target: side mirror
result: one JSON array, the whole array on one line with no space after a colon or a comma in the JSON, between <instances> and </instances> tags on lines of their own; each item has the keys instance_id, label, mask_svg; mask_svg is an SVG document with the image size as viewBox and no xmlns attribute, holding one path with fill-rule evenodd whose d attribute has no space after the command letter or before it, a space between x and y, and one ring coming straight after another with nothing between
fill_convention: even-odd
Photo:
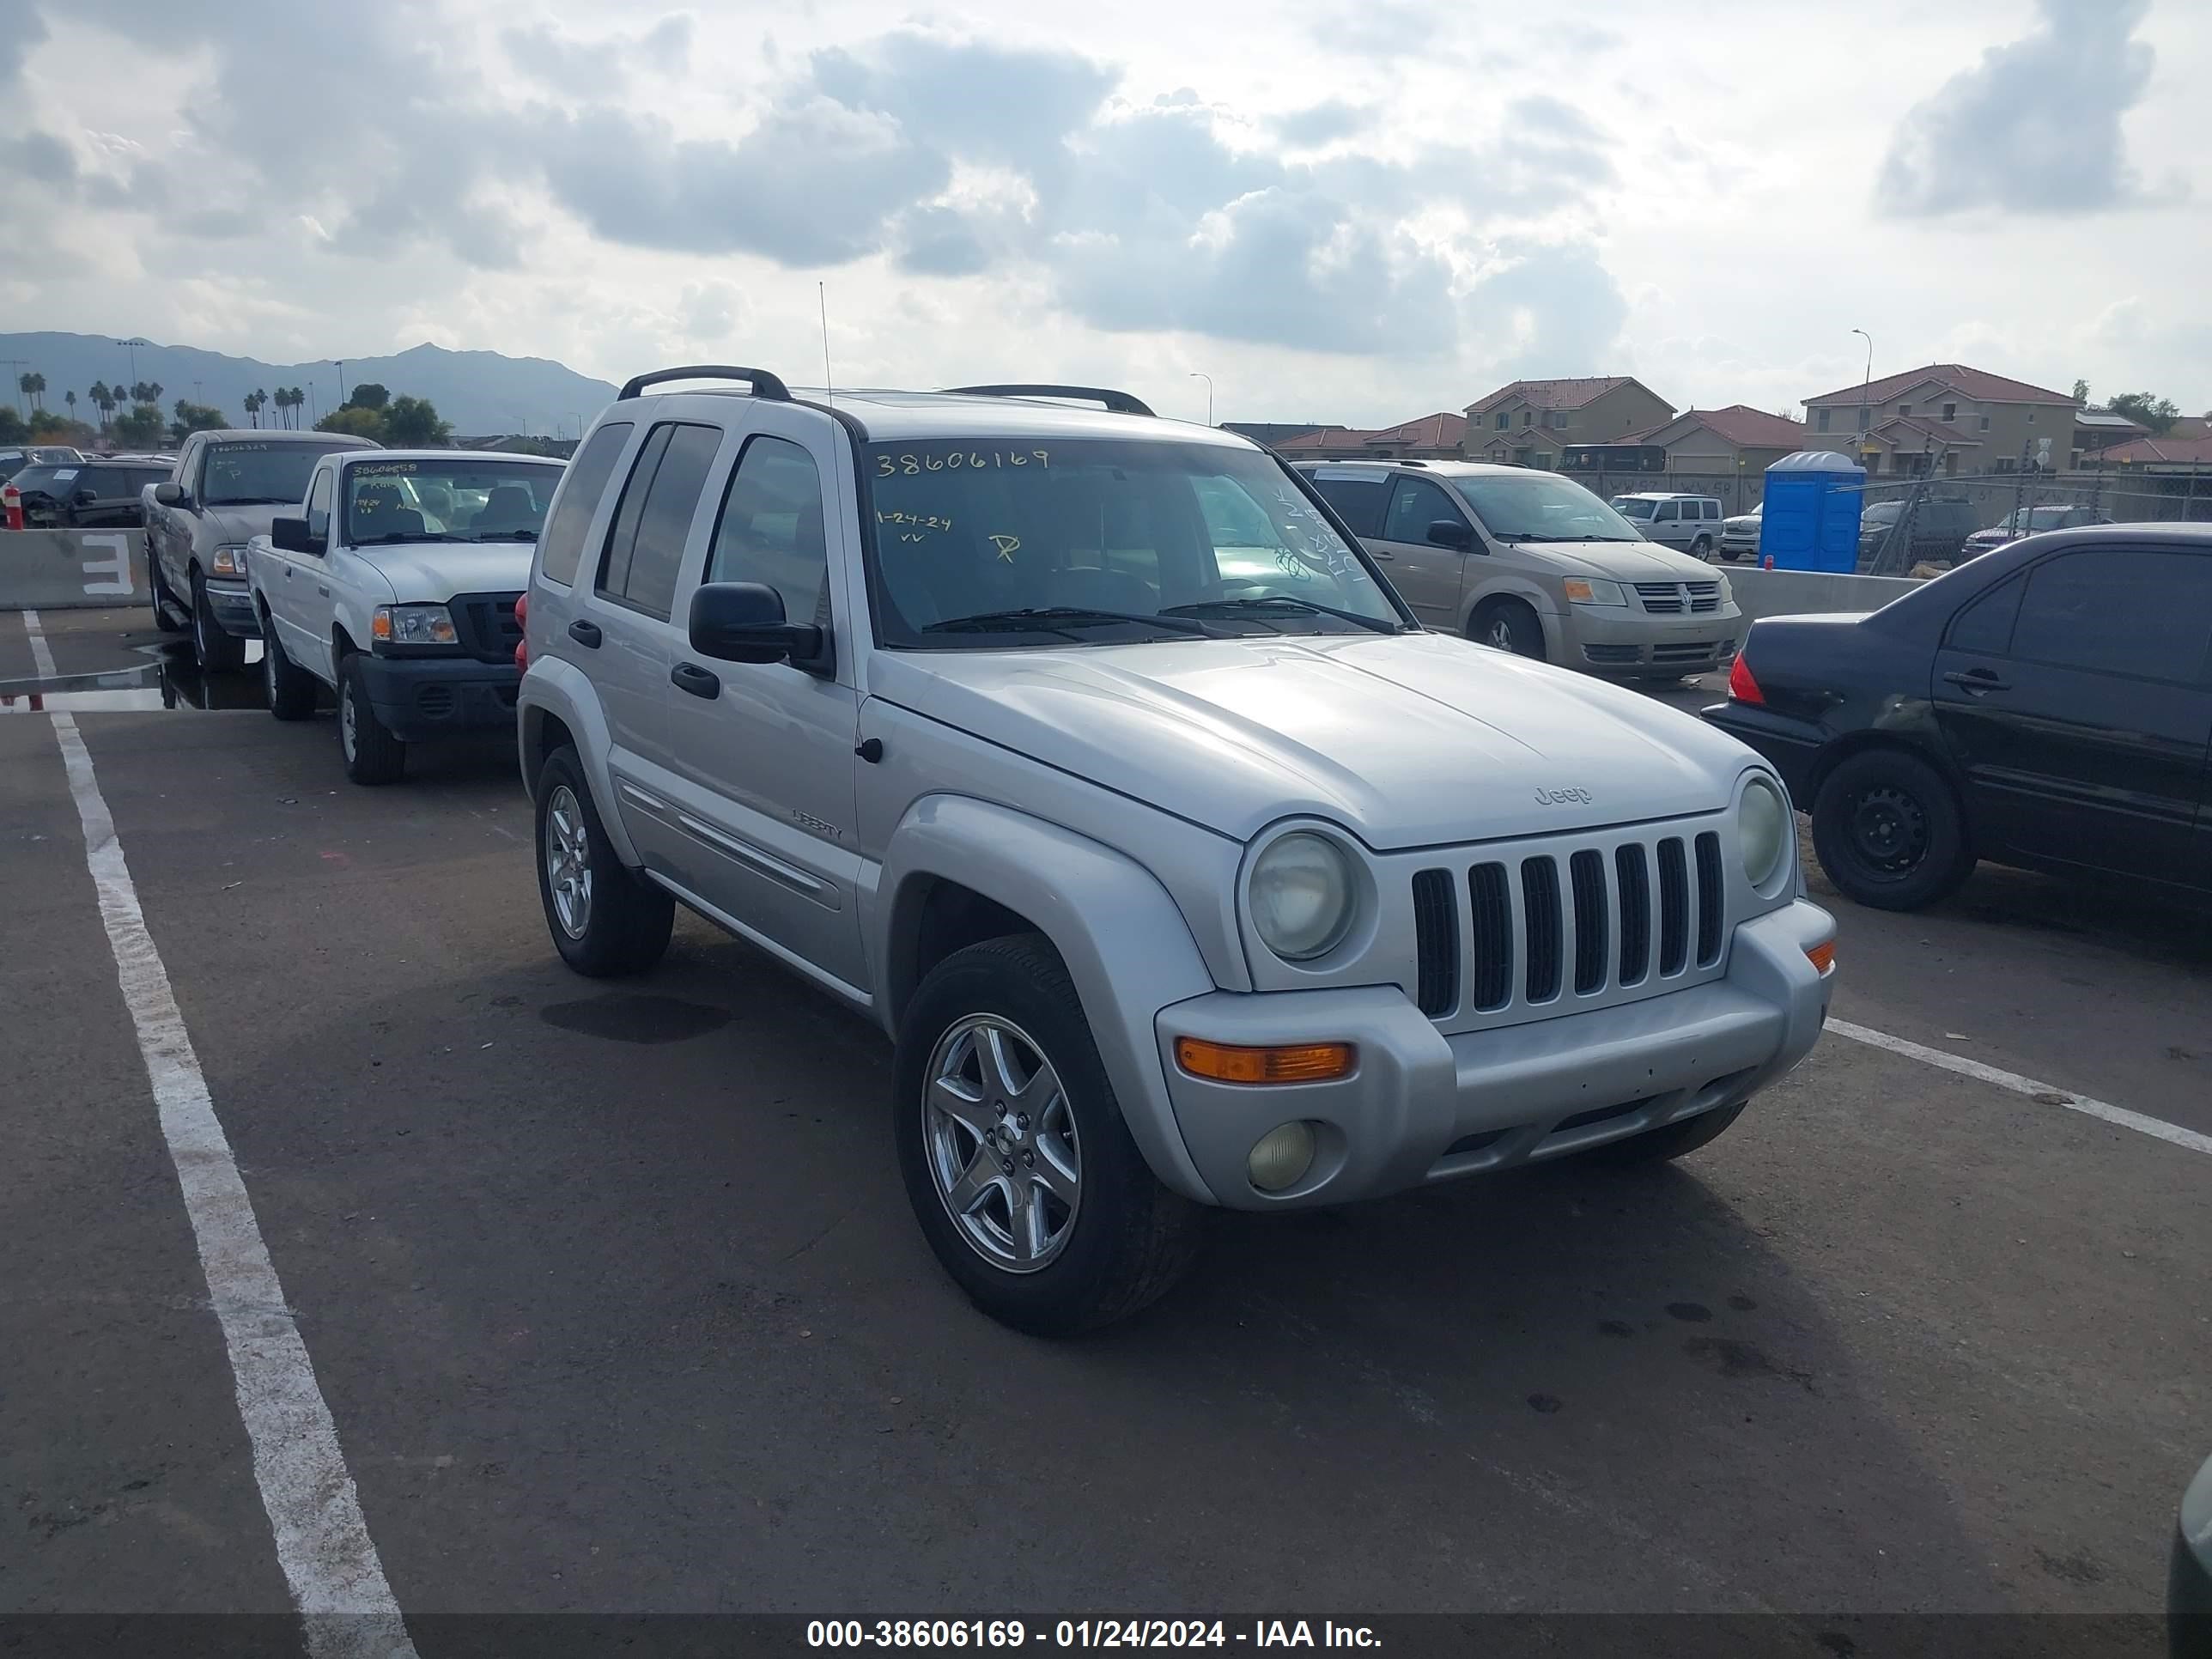
<instances>
[{"instance_id":1,"label":"side mirror","mask_svg":"<svg viewBox=\"0 0 2212 1659\"><path fill-rule=\"evenodd\" d=\"M165 482L155 485L154 498L156 504L167 507L179 507L188 504L188 498L182 486L173 482Z\"/></svg>"},{"instance_id":2,"label":"side mirror","mask_svg":"<svg viewBox=\"0 0 2212 1659\"><path fill-rule=\"evenodd\" d=\"M73 504L79 507L93 505L98 498L95 491L90 488L82 488L76 491L72 498Z\"/></svg>"},{"instance_id":3,"label":"side mirror","mask_svg":"<svg viewBox=\"0 0 2212 1659\"><path fill-rule=\"evenodd\" d=\"M319 556L326 550L311 533L307 520L302 517L280 517L272 518L270 536L272 545L280 550L301 554Z\"/></svg>"},{"instance_id":4,"label":"side mirror","mask_svg":"<svg viewBox=\"0 0 2212 1659\"><path fill-rule=\"evenodd\" d=\"M1473 545L1473 535L1470 526L1456 520L1439 520L1429 523L1425 533L1425 540L1431 544L1462 551L1468 550Z\"/></svg>"},{"instance_id":5,"label":"side mirror","mask_svg":"<svg viewBox=\"0 0 2212 1659\"><path fill-rule=\"evenodd\" d=\"M748 582L706 583L695 590L690 611L688 634L691 649L711 659L743 663L770 663L788 659L801 666L814 665L823 655L825 637L820 627L787 623L781 594L769 585Z\"/></svg>"}]
</instances>

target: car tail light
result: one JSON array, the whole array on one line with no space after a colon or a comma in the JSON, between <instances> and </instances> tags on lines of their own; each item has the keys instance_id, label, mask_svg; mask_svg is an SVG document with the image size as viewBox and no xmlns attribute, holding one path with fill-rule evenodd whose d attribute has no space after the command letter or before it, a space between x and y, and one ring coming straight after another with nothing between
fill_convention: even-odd
<instances>
[{"instance_id":1,"label":"car tail light","mask_svg":"<svg viewBox=\"0 0 2212 1659\"><path fill-rule=\"evenodd\" d=\"M526 669L528 662L528 648L526 638L527 596L525 594L517 598L514 611L515 619L518 628L523 629L525 636L519 641L514 653L514 661L519 669Z\"/></svg>"},{"instance_id":2,"label":"car tail light","mask_svg":"<svg viewBox=\"0 0 2212 1659\"><path fill-rule=\"evenodd\" d=\"M1740 653L1736 658L1730 672L1728 687L1730 700L1737 702L1763 706L1765 702L1764 694L1751 670L1745 656Z\"/></svg>"}]
</instances>

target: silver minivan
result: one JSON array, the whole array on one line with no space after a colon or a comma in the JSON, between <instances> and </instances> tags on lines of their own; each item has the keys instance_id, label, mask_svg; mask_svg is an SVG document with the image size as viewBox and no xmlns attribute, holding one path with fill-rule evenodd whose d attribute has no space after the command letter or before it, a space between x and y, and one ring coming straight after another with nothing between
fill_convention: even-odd
<instances>
[{"instance_id":1,"label":"silver minivan","mask_svg":"<svg viewBox=\"0 0 2212 1659\"><path fill-rule=\"evenodd\" d=\"M1723 533L1723 509L1718 498L1681 493L1642 492L1613 496L1609 505L1636 525L1647 539L1688 552L1701 559L1711 558Z\"/></svg>"},{"instance_id":2,"label":"silver minivan","mask_svg":"<svg viewBox=\"0 0 2212 1659\"><path fill-rule=\"evenodd\" d=\"M1731 659L1746 626L1724 576L1693 557L1653 544L1632 523L1582 485L1557 474L1508 465L1419 461L1314 464L1300 467L1374 556L1401 594L1425 623L1525 656L1601 672L1662 678L1691 675L1720 666Z\"/></svg>"}]
</instances>

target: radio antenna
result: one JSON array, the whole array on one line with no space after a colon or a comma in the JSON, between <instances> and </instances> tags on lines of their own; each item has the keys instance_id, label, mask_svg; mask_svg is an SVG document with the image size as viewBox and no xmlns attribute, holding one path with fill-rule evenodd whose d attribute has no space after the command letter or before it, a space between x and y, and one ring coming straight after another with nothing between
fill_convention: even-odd
<instances>
[{"instance_id":1,"label":"radio antenna","mask_svg":"<svg viewBox=\"0 0 2212 1659\"><path fill-rule=\"evenodd\" d=\"M834 408L834 383L831 374L830 340L826 313L826 283L817 280L817 296L820 310L824 363L824 385L830 404Z\"/></svg>"}]
</instances>

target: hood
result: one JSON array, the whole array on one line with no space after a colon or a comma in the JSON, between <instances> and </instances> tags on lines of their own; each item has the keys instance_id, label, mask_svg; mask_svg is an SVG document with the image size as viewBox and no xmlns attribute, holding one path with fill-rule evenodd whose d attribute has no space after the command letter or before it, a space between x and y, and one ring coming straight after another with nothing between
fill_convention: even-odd
<instances>
[{"instance_id":1,"label":"hood","mask_svg":"<svg viewBox=\"0 0 2212 1659\"><path fill-rule=\"evenodd\" d=\"M1626 581L1712 580L1716 573L1702 561L1656 543L1591 542L1511 544L1513 552L1524 558L1535 555L1554 562L1561 574L1593 576Z\"/></svg>"},{"instance_id":2,"label":"hood","mask_svg":"<svg viewBox=\"0 0 2212 1659\"><path fill-rule=\"evenodd\" d=\"M282 505L246 505L205 507L202 515L210 526L217 543L246 542L257 536L269 535L274 517L296 514L301 510L297 503Z\"/></svg>"},{"instance_id":3,"label":"hood","mask_svg":"<svg viewBox=\"0 0 2212 1659\"><path fill-rule=\"evenodd\" d=\"M869 664L873 694L1240 840L1289 815L1334 820L1377 851L1468 842L1712 811L1724 805L1749 751L1696 718L1635 692L1437 633L1196 640L1085 648L967 652L877 652Z\"/></svg>"},{"instance_id":4,"label":"hood","mask_svg":"<svg viewBox=\"0 0 2212 1659\"><path fill-rule=\"evenodd\" d=\"M354 555L380 570L392 586L395 603L441 602L463 593L520 593L527 587L534 547L532 542L515 541L477 544L429 542L393 544L352 549Z\"/></svg>"}]
</instances>

